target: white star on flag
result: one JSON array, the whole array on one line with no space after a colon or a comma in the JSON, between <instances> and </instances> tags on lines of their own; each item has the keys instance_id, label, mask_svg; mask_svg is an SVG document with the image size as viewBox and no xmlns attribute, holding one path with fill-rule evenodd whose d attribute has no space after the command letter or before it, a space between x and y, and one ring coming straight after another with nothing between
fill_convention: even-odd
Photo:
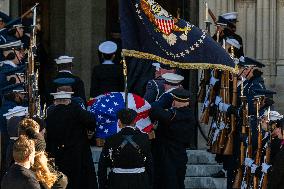
<instances>
[{"instance_id":1,"label":"white star on flag","mask_svg":"<svg viewBox=\"0 0 284 189\"><path fill-rule=\"evenodd\" d=\"M109 99L106 99L106 102L109 102Z\"/></svg>"},{"instance_id":2,"label":"white star on flag","mask_svg":"<svg viewBox=\"0 0 284 189\"><path fill-rule=\"evenodd\" d=\"M106 129L103 131L107 134L108 133L108 129Z\"/></svg>"},{"instance_id":3,"label":"white star on flag","mask_svg":"<svg viewBox=\"0 0 284 189\"><path fill-rule=\"evenodd\" d=\"M103 118L102 115L98 115L98 119L102 120L101 119Z\"/></svg>"},{"instance_id":4,"label":"white star on flag","mask_svg":"<svg viewBox=\"0 0 284 189\"><path fill-rule=\"evenodd\" d=\"M107 118L106 123L110 123L112 122L108 119Z\"/></svg>"},{"instance_id":5,"label":"white star on flag","mask_svg":"<svg viewBox=\"0 0 284 189\"><path fill-rule=\"evenodd\" d=\"M106 106L103 104L100 105L105 108Z\"/></svg>"},{"instance_id":6,"label":"white star on flag","mask_svg":"<svg viewBox=\"0 0 284 189\"><path fill-rule=\"evenodd\" d=\"M109 113L113 112L113 108L109 108L108 111Z\"/></svg>"},{"instance_id":7,"label":"white star on flag","mask_svg":"<svg viewBox=\"0 0 284 189\"><path fill-rule=\"evenodd\" d=\"M116 102L114 102L114 105L116 106L120 105Z\"/></svg>"},{"instance_id":8,"label":"white star on flag","mask_svg":"<svg viewBox=\"0 0 284 189\"><path fill-rule=\"evenodd\" d=\"M114 98L115 96L114 95L110 95L110 98Z\"/></svg>"},{"instance_id":9,"label":"white star on flag","mask_svg":"<svg viewBox=\"0 0 284 189\"><path fill-rule=\"evenodd\" d=\"M101 129L102 131L103 127L102 125L98 127L100 128L98 129Z\"/></svg>"}]
</instances>

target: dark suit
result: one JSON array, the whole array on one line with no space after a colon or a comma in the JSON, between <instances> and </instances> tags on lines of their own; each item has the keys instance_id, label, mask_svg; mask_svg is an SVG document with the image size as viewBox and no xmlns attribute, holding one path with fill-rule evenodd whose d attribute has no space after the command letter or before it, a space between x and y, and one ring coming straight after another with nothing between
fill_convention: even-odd
<instances>
[{"instance_id":1,"label":"dark suit","mask_svg":"<svg viewBox=\"0 0 284 189\"><path fill-rule=\"evenodd\" d=\"M100 189L106 189L104 188L113 189L149 189L152 184L152 159L150 146L150 142L147 134L141 133L140 131L133 128L126 127L116 134L107 139L104 147L100 157L98 173ZM107 168L118 168L127 169L140 168L145 166L145 172L141 173L117 173L111 172L107 180ZM124 136L132 136L132 140L137 144L139 149L136 149L132 144L128 142L123 148L120 147L125 140Z\"/></svg>"},{"instance_id":2,"label":"dark suit","mask_svg":"<svg viewBox=\"0 0 284 189\"><path fill-rule=\"evenodd\" d=\"M91 130L95 130L95 120L93 116L88 112L84 110L77 104L72 103L68 105L56 105L55 107L48 109L46 122L47 140L47 150L51 156L55 158L55 163L59 170L63 172L68 178L68 188L73 189L78 189L82 188L87 189L97 189L97 184L96 175L90 147L88 143L87 133L87 129Z\"/></svg>"},{"instance_id":3,"label":"dark suit","mask_svg":"<svg viewBox=\"0 0 284 189\"><path fill-rule=\"evenodd\" d=\"M159 120L159 125L156 131L156 138L153 142L153 151L154 167L155 175L154 182L155 189L185 189L184 181L186 172L186 165L188 160L186 150L186 145L188 144L189 138L193 136L193 132L196 122L192 108L187 107L177 108L172 108L168 110L165 110L160 107L153 107L150 112L150 116L152 120Z\"/></svg>"},{"instance_id":4,"label":"dark suit","mask_svg":"<svg viewBox=\"0 0 284 189\"><path fill-rule=\"evenodd\" d=\"M32 171L21 166L16 164L13 164L5 175L2 180L1 187L3 189L41 189L40 185Z\"/></svg>"},{"instance_id":5,"label":"dark suit","mask_svg":"<svg viewBox=\"0 0 284 189\"><path fill-rule=\"evenodd\" d=\"M271 189L279 189L284 187L284 160L283 162L284 156L284 149L282 148L277 154L273 160L272 168L269 175L268 187L266 188Z\"/></svg>"},{"instance_id":6,"label":"dark suit","mask_svg":"<svg viewBox=\"0 0 284 189\"><path fill-rule=\"evenodd\" d=\"M90 94L91 97L95 97L99 95L103 94L107 92L122 92L124 89L124 87L123 70L121 65L113 64L102 64L94 67L92 74Z\"/></svg>"}]
</instances>

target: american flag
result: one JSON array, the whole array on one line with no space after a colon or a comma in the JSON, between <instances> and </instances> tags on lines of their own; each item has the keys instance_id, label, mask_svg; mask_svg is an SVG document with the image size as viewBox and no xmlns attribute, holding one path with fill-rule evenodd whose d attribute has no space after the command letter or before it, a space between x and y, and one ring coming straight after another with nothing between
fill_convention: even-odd
<instances>
[{"instance_id":1,"label":"american flag","mask_svg":"<svg viewBox=\"0 0 284 189\"><path fill-rule=\"evenodd\" d=\"M164 19L166 18L155 17L155 22L160 31L167 35L168 35L173 32L172 31L172 30L175 24L174 20L172 19Z\"/></svg>"},{"instance_id":2,"label":"american flag","mask_svg":"<svg viewBox=\"0 0 284 189\"><path fill-rule=\"evenodd\" d=\"M96 137L104 139L115 134L120 130L118 126L118 120L116 115L118 111L124 108L125 97L124 92L112 92L105 95L100 98L91 106L90 110L96 118L97 126L96 133ZM135 94L129 93L128 96L128 108L135 110L138 114L135 120L136 122L136 127L140 129L143 132L148 133L152 130L153 126L148 116L151 105L141 97Z\"/></svg>"}]
</instances>

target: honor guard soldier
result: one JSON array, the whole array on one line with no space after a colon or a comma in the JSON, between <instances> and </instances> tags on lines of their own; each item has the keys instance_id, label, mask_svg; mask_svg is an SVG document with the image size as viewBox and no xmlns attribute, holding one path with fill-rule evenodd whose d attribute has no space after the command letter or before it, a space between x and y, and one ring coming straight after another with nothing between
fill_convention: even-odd
<instances>
[{"instance_id":1,"label":"honor guard soldier","mask_svg":"<svg viewBox=\"0 0 284 189\"><path fill-rule=\"evenodd\" d=\"M158 99L157 101L152 103L151 105L154 106L159 106L165 108L170 108L172 104L173 100L172 90L179 88L182 88L181 82L184 80L184 77L180 75L173 73L166 73L161 76L165 81L164 85L165 91Z\"/></svg>"},{"instance_id":2,"label":"honor guard soldier","mask_svg":"<svg viewBox=\"0 0 284 189\"><path fill-rule=\"evenodd\" d=\"M99 45L99 50L102 54L102 58L103 60L102 64L98 65L95 66L92 73L91 82L90 96L94 98L95 97L99 95L101 95L108 92L119 92L123 91L124 87L123 71L122 66L121 64L116 64L113 62L115 57L115 54L117 50L117 44L111 41L105 41Z\"/></svg>"},{"instance_id":3,"label":"honor guard soldier","mask_svg":"<svg viewBox=\"0 0 284 189\"><path fill-rule=\"evenodd\" d=\"M168 73L174 73L175 71L175 70L164 64L156 63L152 63L153 67L155 67L155 78L149 81L148 82L146 86L146 91L144 95L144 99L151 104L152 103L158 100L161 95L165 92L165 88L164 83L165 85L165 79L163 78L162 77L163 74Z\"/></svg>"},{"instance_id":4,"label":"honor guard soldier","mask_svg":"<svg viewBox=\"0 0 284 189\"><path fill-rule=\"evenodd\" d=\"M239 42L240 46L240 48L235 51L235 55L238 59L239 58L242 56L244 56L243 47L243 42L241 37L237 34L236 33L236 25L238 13L236 12L228 12L230 13L225 13L219 16L217 22L220 27L218 27L219 32L220 34L218 38L217 35L218 30L216 33L213 37L216 41L218 39L221 44L223 44L223 40L226 40L227 37L231 37L235 39Z\"/></svg>"},{"instance_id":5,"label":"honor guard soldier","mask_svg":"<svg viewBox=\"0 0 284 189\"><path fill-rule=\"evenodd\" d=\"M11 19L8 15L0 11L0 45L7 43L7 31L5 27L6 25ZM1 59L0 57L0 60L2 60L2 56L0 55Z\"/></svg>"},{"instance_id":6,"label":"honor guard soldier","mask_svg":"<svg viewBox=\"0 0 284 189\"><path fill-rule=\"evenodd\" d=\"M17 19L16 19L10 23L10 24L6 26L8 28L7 33L9 36L10 37L14 38L14 40L21 40L24 34L24 29L23 29L24 27L21 22L21 19L19 18Z\"/></svg>"},{"instance_id":7,"label":"honor guard soldier","mask_svg":"<svg viewBox=\"0 0 284 189\"><path fill-rule=\"evenodd\" d=\"M152 144L154 164L154 189L185 189L184 181L186 172L186 165L188 160L186 151L186 147L188 144L189 138L193 136L193 132L197 122L196 122L193 110L190 103L190 92L184 89L180 88L172 91L172 95L173 99L172 105L170 109L165 109L156 106L151 108L150 115L151 120L156 120L160 122L156 130L156 137Z\"/></svg>"},{"instance_id":8,"label":"honor guard soldier","mask_svg":"<svg viewBox=\"0 0 284 189\"><path fill-rule=\"evenodd\" d=\"M5 60L1 62L0 63L0 70L2 71L7 70L18 67L20 65L23 58L23 55L21 51L22 49L22 43L19 39L19 41L9 41L8 43L1 45L0 46L0 51L1 49ZM7 78L7 74L0 72L0 88L6 87L5 86Z\"/></svg>"},{"instance_id":9,"label":"honor guard soldier","mask_svg":"<svg viewBox=\"0 0 284 189\"><path fill-rule=\"evenodd\" d=\"M85 90L84 83L79 77L74 75L72 72L73 65L73 61L74 57L65 56L61 56L56 59L55 60L55 61L57 65L57 72L58 70L56 77L53 79L62 78L74 78L75 80L74 85L73 83L72 87L74 94L73 96L75 97L79 97L83 99L85 105L86 101ZM52 91L50 92L56 92L56 86L53 85L52 87ZM49 100L48 104L49 106L52 101L52 97L50 97Z\"/></svg>"},{"instance_id":10,"label":"honor guard soldier","mask_svg":"<svg viewBox=\"0 0 284 189\"><path fill-rule=\"evenodd\" d=\"M84 110L77 104L71 102L71 95L74 92L67 92L61 91L56 93L51 93L54 97L54 101L55 107L48 110L47 113L46 124L47 140L47 152L55 159L55 163L58 167L68 178L68 188L77 189L83 188L86 189L97 189L97 182L95 170L91 152L87 136L87 130L95 130L96 122L91 113Z\"/></svg>"},{"instance_id":11,"label":"honor guard soldier","mask_svg":"<svg viewBox=\"0 0 284 189\"><path fill-rule=\"evenodd\" d=\"M150 142L147 134L145 134L138 130L135 126L135 119L137 115L136 111L129 109L122 109L117 113L119 126L121 129L121 131L107 139L104 146L100 157L98 170L99 184L99 189L124 189L128 188L139 189L148 189L152 188L153 177L152 160ZM111 171L107 177L107 168L111 168Z\"/></svg>"}]
</instances>

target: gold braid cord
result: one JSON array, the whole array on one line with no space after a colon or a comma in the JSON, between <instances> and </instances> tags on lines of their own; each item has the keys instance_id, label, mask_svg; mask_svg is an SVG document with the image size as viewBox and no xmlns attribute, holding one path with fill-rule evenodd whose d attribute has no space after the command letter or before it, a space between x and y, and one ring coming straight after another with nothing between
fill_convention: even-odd
<instances>
[{"instance_id":1,"label":"gold braid cord","mask_svg":"<svg viewBox=\"0 0 284 189\"><path fill-rule=\"evenodd\" d=\"M238 71L237 67L233 68L225 65L219 64L201 63L185 63L173 61L160 57L159 56L148 53L132 50L123 49L122 52L125 57L135 57L135 58L151 60L168 65L172 66L170 67L175 67L185 69L217 69L222 70L229 71L233 73L238 73Z\"/></svg>"}]
</instances>

